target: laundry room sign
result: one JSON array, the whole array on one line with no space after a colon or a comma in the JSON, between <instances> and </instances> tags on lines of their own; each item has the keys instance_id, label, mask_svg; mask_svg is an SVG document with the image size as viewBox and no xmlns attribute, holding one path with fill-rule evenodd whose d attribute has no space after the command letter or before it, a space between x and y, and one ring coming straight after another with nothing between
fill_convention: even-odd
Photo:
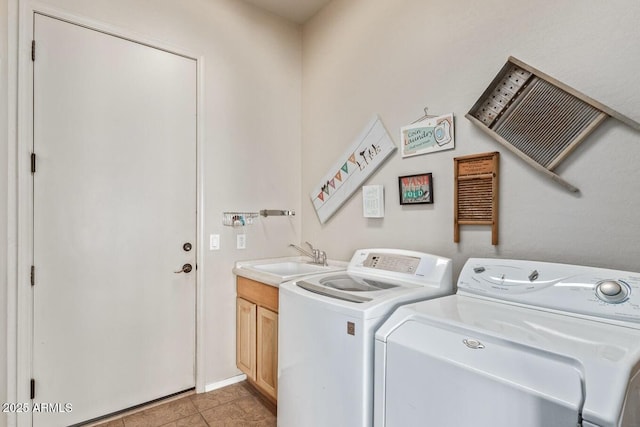
<instances>
[{"instance_id":1,"label":"laundry room sign","mask_svg":"<svg viewBox=\"0 0 640 427\"><path fill-rule=\"evenodd\" d=\"M413 156L455 148L453 113L441 116L427 116L419 121L410 125L401 128L401 152L403 158Z\"/></svg>"},{"instance_id":2,"label":"laundry room sign","mask_svg":"<svg viewBox=\"0 0 640 427\"><path fill-rule=\"evenodd\" d=\"M377 114L363 129L355 140L327 173L313 189L310 193L311 200L321 223L325 223L387 158L395 151L396 147Z\"/></svg>"},{"instance_id":3,"label":"laundry room sign","mask_svg":"<svg viewBox=\"0 0 640 427\"><path fill-rule=\"evenodd\" d=\"M399 184L400 205L411 204L428 204L433 203L433 184L432 173L426 173L417 175L403 176L398 178Z\"/></svg>"}]
</instances>

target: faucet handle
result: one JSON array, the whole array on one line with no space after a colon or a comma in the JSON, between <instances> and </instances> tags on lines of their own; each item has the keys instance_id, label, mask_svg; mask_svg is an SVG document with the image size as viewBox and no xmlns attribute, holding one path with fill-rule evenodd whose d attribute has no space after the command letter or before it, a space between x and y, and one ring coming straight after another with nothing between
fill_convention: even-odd
<instances>
[{"instance_id":1,"label":"faucet handle","mask_svg":"<svg viewBox=\"0 0 640 427\"><path fill-rule=\"evenodd\" d=\"M327 265L327 257L325 252L321 250L314 248L312 244L310 242L306 241L305 242L311 249L313 256L313 262L317 264Z\"/></svg>"},{"instance_id":2,"label":"faucet handle","mask_svg":"<svg viewBox=\"0 0 640 427\"><path fill-rule=\"evenodd\" d=\"M312 252L313 256L313 262L315 263L319 263L319 256L320 252L318 249L314 248L312 244L310 242L306 241L305 242L310 248Z\"/></svg>"},{"instance_id":3,"label":"faucet handle","mask_svg":"<svg viewBox=\"0 0 640 427\"><path fill-rule=\"evenodd\" d=\"M327 260L327 255L325 251L319 251L319 264L320 262L323 266L327 266L328 265Z\"/></svg>"}]
</instances>

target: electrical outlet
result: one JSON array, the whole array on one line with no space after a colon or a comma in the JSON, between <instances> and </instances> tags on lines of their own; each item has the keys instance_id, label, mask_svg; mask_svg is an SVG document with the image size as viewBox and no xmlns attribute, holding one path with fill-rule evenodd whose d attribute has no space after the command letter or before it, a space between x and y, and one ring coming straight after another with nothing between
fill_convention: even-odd
<instances>
[{"instance_id":1,"label":"electrical outlet","mask_svg":"<svg viewBox=\"0 0 640 427\"><path fill-rule=\"evenodd\" d=\"M210 248L209 248L211 251L220 249L220 235L218 234L211 234L210 237Z\"/></svg>"},{"instance_id":2,"label":"electrical outlet","mask_svg":"<svg viewBox=\"0 0 640 427\"><path fill-rule=\"evenodd\" d=\"M238 234L237 237L237 249L246 249L246 235L244 234Z\"/></svg>"}]
</instances>

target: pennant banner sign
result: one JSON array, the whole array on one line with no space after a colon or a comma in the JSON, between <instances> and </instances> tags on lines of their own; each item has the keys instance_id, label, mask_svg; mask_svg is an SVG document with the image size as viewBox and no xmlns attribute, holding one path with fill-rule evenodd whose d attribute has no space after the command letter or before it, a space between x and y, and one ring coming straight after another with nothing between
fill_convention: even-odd
<instances>
[{"instance_id":1,"label":"pennant banner sign","mask_svg":"<svg viewBox=\"0 0 640 427\"><path fill-rule=\"evenodd\" d=\"M325 223L349 198L353 193L359 189L364 182L396 149L394 143L377 114L367 125L349 148L338 160L315 188L309 194L314 207L321 223Z\"/></svg>"}]
</instances>

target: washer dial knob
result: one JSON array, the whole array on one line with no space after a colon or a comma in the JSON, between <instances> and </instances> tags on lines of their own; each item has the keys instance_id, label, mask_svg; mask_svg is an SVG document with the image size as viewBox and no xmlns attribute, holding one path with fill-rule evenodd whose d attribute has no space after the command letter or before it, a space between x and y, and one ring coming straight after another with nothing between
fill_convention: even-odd
<instances>
[{"instance_id":1,"label":"washer dial knob","mask_svg":"<svg viewBox=\"0 0 640 427\"><path fill-rule=\"evenodd\" d=\"M627 299L629 292L628 288L622 283L618 281L612 280L605 280L599 282L596 286L596 296L601 300L608 303L619 303L624 301Z\"/></svg>"}]
</instances>

